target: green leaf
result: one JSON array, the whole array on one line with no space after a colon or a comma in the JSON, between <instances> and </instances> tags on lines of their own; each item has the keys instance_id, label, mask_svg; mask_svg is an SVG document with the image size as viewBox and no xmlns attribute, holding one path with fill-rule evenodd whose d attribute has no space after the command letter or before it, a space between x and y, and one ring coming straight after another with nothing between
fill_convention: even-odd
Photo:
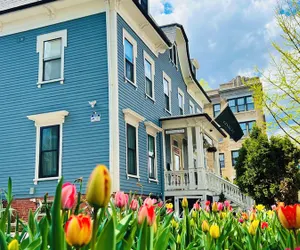
<instances>
[{"instance_id":1,"label":"green leaf","mask_svg":"<svg viewBox=\"0 0 300 250\"><path fill-rule=\"evenodd\" d=\"M10 201L7 206L4 212L3 214L2 212L2 216L0 222L0 230L3 232L7 231L5 230L7 221L9 220L10 222L10 218L8 219L10 212L11 202L13 201Z\"/></svg>"},{"instance_id":2,"label":"green leaf","mask_svg":"<svg viewBox=\"0 0 300 250\"><path fill-rule=\"evenodd\" d=\"M156 243L154 247L154 249L158 249L162 250L167 249L170 236L170 232L169 227L165 227L167 228L164 228L160 235L158 237Z\"/></svg>"},{"instance_id":3,"label":"green leaf","mask_svg":"<svg viewBox=\"0 0 300 250\"><path fill-rule=\"evenodd\" d=\"M124 250L131 250L134 243L135 236L137 229L137 225L135 224L131 229L131 231L128 237L125 238L122 243L123 248L120 249Z\"/></svg>"},{"instance_id":4,"label":"green leaf","mask_svg":"<svg viewBox=\"0 0 300 250\"><path fill-rule=\"evenodd\" d=\"M147 220L144 220L144 221L140 229L140 231L138 241L137 250L147 250L148 233L148 229Z\"/></svg>"},{"instance_id":5,"label":"green leaf","mask_svg":"<svg viewBox=\"0 0 300 250\"><path fill-rule=\"evenodd\" d=\"M7 250L7 245L5 237L2 231L0 229L0 249L3 250Z\"/></svg>"},{"instance_id":6,"label":"green leaf","mask_svg":"<svg viewBox=\"0 0 300 250\"><path fill-rule=\"evenodd\" d=\"M104 227L99 237L98 238L95 249L100 250L115 250L116 248L116 239L115 230L114 219L112 216Z\"/></svg>"},{"instance_id":7,"label":"green leaf","mask_svg":"<svg viewBox=\"0 0 300 250\"><path fill-rule=\"evenodd\" d=\"M121 220L118 224L116 230L116 241L117 243L121 241L123 239L124 235L125 232L127 231L129 223L130 223L132 215L132 213L128 215Z\"/></svg>"},{"instance_id":8,"label":"green leaf","mask_svg":"<svg viewBox=\"0 0 300 250\"><path fill-rule=\"evenodd\" d=\"M28 228L31 230L28 230L30 241L33 241L33 237L34 237L36 231L35 226L34 216L32 211L30 208L28 219Z\"/></svg>"},{"instance_id":9,"label":"green leaf","mask_svg":"<svg viewBox=\"0 0 300 250\"><path fill-rule=\"evenodd\" d=\"M27 248L24 250L35 250L40 249L40 247L42 243L42 241L40 237L38 238L29 244Z\"/></svg>"},{"instance_id":10,"label":"green leaf","mask_svg":"<svg viewBox=\"0 0 300 250\"><path fill-rule=\"evenodd\" d=\"M40 222L39 224L41 237L42 237L42 242L40 250L48 250L48 234L49 230L47 218L45 216Z\"/></svg>"}]
</instances>

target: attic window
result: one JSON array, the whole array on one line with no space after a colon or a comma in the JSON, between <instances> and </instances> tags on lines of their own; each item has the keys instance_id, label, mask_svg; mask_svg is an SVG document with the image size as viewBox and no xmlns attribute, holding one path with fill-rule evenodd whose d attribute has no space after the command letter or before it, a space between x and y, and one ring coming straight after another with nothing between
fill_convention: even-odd
<instances>
[{"instance_id":1,"label":"attic window","mask_svg":"<svg viewBox=\"0 0 300 250\"><path fill-rule=\"evenodd\" d=\"M177 68L178 66L178 56L177 47L176 43L174 43L172 48L170 50L170 60Z\"/></svg>"}]
</instances>

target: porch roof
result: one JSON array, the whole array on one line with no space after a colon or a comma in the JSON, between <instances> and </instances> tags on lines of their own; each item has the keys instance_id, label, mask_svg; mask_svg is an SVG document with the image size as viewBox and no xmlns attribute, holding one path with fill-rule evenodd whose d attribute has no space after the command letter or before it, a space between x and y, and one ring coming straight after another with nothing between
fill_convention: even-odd
<instances>
[{"instance_id":1,"label":"porch roof","mask_svg":"<svg viewBox=\"0 0 300 250\"><path fill-rule=\"evenodd\" d=\"M189 124L195 124L201 123L203 124L205 128L210 130L214 128L224 137L226 138L227 136L225 133L217 123L206 113L198 113L200 114L196 114L182 115L176 116L164 117L160 118L160 120L163 124L164 121L171 121L186 122L187 126ZM163 128L165 127L163 126L162 126Z\"/></svg>"}]
</instances>

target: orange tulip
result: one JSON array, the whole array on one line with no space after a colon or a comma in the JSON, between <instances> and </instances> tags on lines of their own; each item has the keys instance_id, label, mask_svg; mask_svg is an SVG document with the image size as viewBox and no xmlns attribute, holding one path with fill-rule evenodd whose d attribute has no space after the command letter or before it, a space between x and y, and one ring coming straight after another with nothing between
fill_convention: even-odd
<instances>
[{"instance_id":1,"label":"orange tulip","mask_svg":"<svg viewBox=\"0 0 300 250\"><path fill-rule=\"evenodd\" d=\"M65 235L67 243L71 246L80 247L86 245L90 242L92 235L92 223L90 217L81 214L77 216L73 215L72 215L65 225Z\"/></svg>"},{"instance_id":2,"label":"orange tulip","mask_svg":"<svg viewBox=\"0 0 300 250\"><path fill-rule=\"evenodd\" d=\"M300 227L300 204L296 204L294 205L282 206L278 207L277 214L278 212L278 217L283 227L287 228L288 229L299 229Z\"/></svg>"}]
</instances>

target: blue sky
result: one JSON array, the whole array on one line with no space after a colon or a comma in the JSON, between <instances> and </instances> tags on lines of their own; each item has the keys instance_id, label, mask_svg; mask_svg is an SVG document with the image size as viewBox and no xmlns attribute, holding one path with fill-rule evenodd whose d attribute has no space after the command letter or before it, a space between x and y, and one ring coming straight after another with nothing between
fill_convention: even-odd
<instances>
[{"instance_id":1,"label":"blue sky","mask_svg":"<svg viewBox=\"0 0 300 250\"><path fill-rule=\"evenodd\" d=\"M280 39L280 30L277 26L274 16L277 0L150 0L151 13L160 26L161 25L177 22L183 24L189 38L190 44L190 53L192 58L198 59L200 66L198 73L198 79L202 78L208 82L211 87L216 88L222 83L227 82L239 75L251 76L255 74L254 67L257 66L262 69L267 69L269 67L269 54L272 50L271 41Z\"/></svg>"}]
</instances>

